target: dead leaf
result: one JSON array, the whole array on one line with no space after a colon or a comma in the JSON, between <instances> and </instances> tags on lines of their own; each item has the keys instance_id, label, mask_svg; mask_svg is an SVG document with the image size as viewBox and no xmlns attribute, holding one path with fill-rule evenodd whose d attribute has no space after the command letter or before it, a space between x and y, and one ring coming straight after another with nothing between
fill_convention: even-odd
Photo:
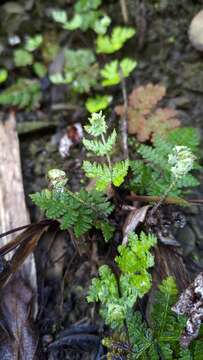
<instances>
[{"instance_id":1,"label":"dead leaf","mask_svg":"<svg viewBox=\"0 0 203 360\"><path fill-rule=\"evenodd\" d=\"M32 253L42 235L48 229L47 223L42 222L41 224L35 224L35 226L32 225L17 237L1 247L0 248L0 256L1 258L10 252L14 249L17 248L17 249L9 261L7 261L6 265L0 273L0 289L6 284L11 275L15 273L20 267L24 262L28 256Z\"/></svg>"},{"instance_id":2,"label":"dead leaf","mask_svg":"<svg viewBox=\"0 0 203 360\"><path fill-rule=\"evenodd\" d=\"M148 84L148 85L135 88L129 96L127 115L128 119L128 134L136 134L139 141L142 142L149 140L153 141L154 136L159 135L165 135L172 129L180 126L180 122L176 117L177 113L174 109L166 108L156 108L159 101L165 96L166 90L164 86L158 85ZM116 113L122 117L123 117L125 110L124 106L117 106L115 109Z\"/></svg>"},{"instance_id":3,"label":"dead leaf","mask_svg":"<svg viewBox=\"0 0 203 360\"><path fill-rule=\"evenodd\" d=\"M142 207L131 211L128 215L123 226L123 239L122 244L127 244L128 238L128 234L136 229L136 228L140 222L144 222L148 210L151 206L149 205L147 205Z\"/></svg>"},{"instance_id":4,"label":"dead leaf","mask_svg":"<svg viewBox=\"0 0 203 360\"><path fill-rule=\"evenodd\" d=\"M10 280L9 284L1 290L0 299L1 297L0 308L0 358L10 360L34 360L35 358L38 341L31 317L32 315L30 311L33 297L33 291L24 282L18 273Z\"/></svg>"}]
</instances>

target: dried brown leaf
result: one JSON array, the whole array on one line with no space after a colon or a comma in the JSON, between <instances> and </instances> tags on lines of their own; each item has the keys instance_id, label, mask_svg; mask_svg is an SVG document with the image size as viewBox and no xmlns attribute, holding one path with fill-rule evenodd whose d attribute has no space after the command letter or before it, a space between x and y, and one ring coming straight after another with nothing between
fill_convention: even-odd
<instances>
[{"instance_id":1,"label":"dried brown leaf","mask_svg":"<svg viewBox=\"0 0 203 360\"><path fill-rule=\"evenodd\" d=\"M164 97L166 91L164 86L158 85L148 84L148 85L135 88L129 96L127 116L128 116L128 134L136 134L139 141L142 142L149 140L153 141L155 135L165 135L169 131L174 128L178 127L180 124L179 120L176 118L177 114L175 110L168 108L156 108L159 101ZM115 109L116 113L120 116L124 116L124 106L117 106Z\"/></svg>"},{"instance_id":2,"label":"dried brown leaf","mask_svg":"<svg viewBox=\"0 0 203 360\"><path fill-rule=\"evenodd\" d=\"M18 272L12 279L1 291L0 314L1 329L0 348L0 358L10 360L25 359L34 360L36 357L36 351L38 343L38 340L33 326L31 310L33 298L33 292L29 286L26 284Z\"/></svg>"}]
</instances>

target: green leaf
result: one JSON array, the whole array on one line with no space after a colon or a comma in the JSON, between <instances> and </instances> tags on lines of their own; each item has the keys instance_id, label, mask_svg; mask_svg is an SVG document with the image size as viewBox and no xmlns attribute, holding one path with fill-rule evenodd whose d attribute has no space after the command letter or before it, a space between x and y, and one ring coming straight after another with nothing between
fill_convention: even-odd
<instances>
[{"instance_id":1,"label":"green leaf","mask_svg":"<svg viewBox=\"0 0 203 360\"><path fill-rule=\"evenodd\" d=\"M81 27L83 19L82 20L82 15L79 14L75 14L73 18L71 20L64 23L63 28L69 30L75 30Z\"/></svg>"},{"instance_id":2,"label":"green leaf","mask_svg":"<svg viewBox=\"0 0 203 360\"><path fill-rule=\"evenodd\" d=\"M52 18L57 22L62 23L60 24L65 24L67 21L67 15L65 11L63 10L53 10L52 13Z\"/></svg>"},{"instance_id":3,"label":"green leaf","mask_svg":"<svg viewBox=\"0 0 203 360\"><path fill-rule=\"evenodd\" d=\"M94 31L98 34L104 35L106 32L111 22L111 18L109 16L105 15L103 16L101 17L103 18L99 18L99 19L95 21L94 26Z\"/></svg>"},{"instance_id":4,"label":"green leaf","mask_svg":"<svg viewBox=\"0 0 203 360\"><path fill-rule=\"evenodd\" d=\"M33 62L33 58L32 54L31 54L27 51L23 49L18 49L14 51L14 60L15 66L19 67L28 66L26 65L31 65Z\"/></svg>"},{"instance_id":5,"label":"green leaf","mask_svg":"<svg viewBox=\"0 0 203 360\"><path fill-rule=\"evenodd\" d=\"M43 63L39 62L35 62L33 65L33 67L34 71L39 78L44 78L42 77L46 76L47 72L47 68L46 67Z\"/></svg>"},{"instance_id":6,"label":"green leaf","mask_svg":"<svg viewBox=\"0 0 203 360\"><path fill-rule=\"evenodd\" d=\"M49 77L50 81L54 84L66 84L66 80L61 73L57 73L49 75Z\"/></svg>"},{"instance_id":7,"label":"green leaf","mask_svg":"<svg viewBox=\"0 0 203 360\"><path fill-rule=\"evenodd\" d=\"M88 12L89 10L96 9L101 5L102 1L103 0L78 0L75 5L74 7L76 12L79 13Z\"/></svg>"},{"instance_id":8,"label":"green leaf","mask_svg":"<svg viewBox=\"0 0 203 360\"><path fill-rule=\"evenodd\" d=\"M127 160L119 162L118 162L113 165L112 174L112 181L114 185L118 187L122 184L124 180L127 175L129 166L129 161Z\"/></svg>"},{"instance_id":9,"label":"green leaf","mask_svg":"<svg viewBox=\"0 0 203 360\"><path fill-rule=\"evenodd\" d=\"M110 54L115 52L122 48L125 42L133 36L134 36L136 32L133 28L127 27L115 27L112 32L111 36L107 35L104 36L100 35L97 37L96 44L96 49L97 53L101 53Z\"/></svg>"},{"instance_id":10,"label":"green leaf","mask_svg":"<svg viewBox=\"0 0 203 360\"><path fill-rule=\"evenodd\" d=\"M114 85L119 84L121 80L118 71L118 60L114 60L109 63L106 64L104 68L100 71L100 73L104 79L103 81L102 79L102 85L105 86L110 86Z\"/></svg>"},{"instance_id":11,"label":"green leaf","mask_svg":"<svg viewBox=\"0 0 203 360\"><path fill-rule=\"evenodd\" d=\"M65 52L64 78L67 84L70 84L71 89L78 93L89 93L91 87L95 87L97 84L98 70L98 66L95 60L95 56L93 52L89 49L81 49L77 50L67 49Z\"/></svg>"},{"instance_id":12,"label":"green leaf","mask_svg":"<svg viewBox=\"0 0 203 360\"><path fill-rule=\"evenodd\" d=\"M124 77L128 77L133 70L134 70L137 65L137 62L129 58L125 58L120 62L120 66L122 70L123 74Z\"/></svg>"},{"instance_id":13,"label":"green leaf","mask_svg":"<svg viewBox=\"0 0 203 360\"><path fill-rule=\"evenodd\" d=\"M8 77L8 71L5 69L1 68L0 71L0 84L6 81Z\"/></svg>"},{"instance_id":14,"label":"green leaf","mask_svg":"<svg viewBox=\"0 0 203 360\"><path fill-rule=\"evenodd\" d=\"M40 47L43 41L43 36L40 34L38 34L33 37L28 37L26 40L25 48L27 51L32 52L36 50L36 49Z\"/></svg>"},{"instance_id":15,"label":"green leaf","mask_svg":"<svg viewBox=\"0 0 203 360\"><path fill-rule=\"evenodd\" d=\"M103 78L102 83L103 86L110 86L119 84L121 81L121 76L126 77L133 71L137 64L137 62L132 60L128 58L124 58L119 64L118 60L114 60L111 62L106 64L105 66L100 72ZM119 68L120 66L122 70L122 74L120 74Z\"/></svg>"},{"instance_id":16,"label":"green leaf","mask_svg":"<svg viewBox=\"0 0 203 360\"><path fill-rule=\"evenodd\" d=\"M87 109L90 113L97 112L101 110L103 110L107 108L111 102L113 98L112 96L108 95L101 96L97 94L95 98L88 98L88 99L85 104Z\"/></svg>"}]
</instances>

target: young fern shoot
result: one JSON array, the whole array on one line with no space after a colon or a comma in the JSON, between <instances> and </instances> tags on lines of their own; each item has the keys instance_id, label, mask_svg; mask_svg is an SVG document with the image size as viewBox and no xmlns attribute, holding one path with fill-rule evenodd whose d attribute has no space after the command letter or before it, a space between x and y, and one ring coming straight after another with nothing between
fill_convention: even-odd
<instances>
[{"instance_id":1,"label":"young fern shoot","mask_svg":"<svg viewBox=\"0 0 203 360\"><path fill-rule=\"evenodd\" d=\"M171 183L155 207L153 208L152 213L154 213L162 203L167 196L170 192L176 185L178 181L179 181L192 170L194 166L194 162L196 158L195 156L190 149L186 146L174 146L174 147L168 157L168 163L170 167L171 177Z\"/></svg>"},{"instance_id":2,"label":"young fern shoot","mask_svg":"<svg viewBox=\"0 0 203 360\"><path fill-rule=\"evenodd\" d=\"M111 184L118 187L122 184L127 174L128 170L129 164L128 160L117 162L113 165L111 157L113 150L113 148L116 142L117 135L115 129L108 137L106 136L107 130L107 125L104 114L103 116L101 111L98 113L93 113L89 119L89 125L85 126L85 129L89 135L96 139L90 140L85 138L83 141L85 148L93 154L99 157L106 157L106 163L101 163L86 161L85 160L83 164L83 168L87 177L92 178L96 180L96 191L105 191L107 187Z\"/></svg>"}]
</instances>

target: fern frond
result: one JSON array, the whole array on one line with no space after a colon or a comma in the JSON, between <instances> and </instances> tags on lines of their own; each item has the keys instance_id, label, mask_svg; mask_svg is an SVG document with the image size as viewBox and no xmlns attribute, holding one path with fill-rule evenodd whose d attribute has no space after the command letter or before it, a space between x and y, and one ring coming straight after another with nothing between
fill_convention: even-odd
<instances>
[{"instance_id":1,"label":"fern frond","mask_svg":"<svg viewBox=\"0 0 203 360\"><path fill-rule=\"evenodd\" d=\"M65 230L68 229L73 228L76 237L79 237L83 234L90 230L93 226L97 226L97 222L99 218L105 218L108 225L107 217L111 212L113 208L112 206L102 194L96 195L94 191L89 193L81 189L79 193L73 193L69 190L65 190L61 192L54 190L43 190L42 192L31 195L33 202L40 208L45 211L45 213L48 218L58 220L60 224L61 229ZM110 238L110 233L108 238Z\"/></svg>"},{"instance_id":2,"label":"fern frond","mask_svg":"<svg viewBox=\"0 0 203 360\"><path fill-rule=\"evenodd\" d=\"M149 355L153 349L153 339L152 332L143 321L140 313L138 312L134 312L129 310L127 314L126 321L129 334L130 341L133 346L133 351L134 357L131 358L138 359L140 358L144 360L147 360Z\"/></svg>"},{"instance_id":3,"label":"fern frond","mask_svg":"<svg viewBox=\"0 0 203 360\"><path fill-rule=\"evenodd\" d=\"M181 128L179 129L175 129L170 131L167 137L162 138L158 136L155 137L153 147L148 145L140 145L138 152L144 160L131 161L131 167L134 177L130 185L133 190L142 194L154 195L161 196L171 184L172 180L171 166L168 161L170 155L173 151L174 146L187 146L187 141L189 144L189 148L196 152L199 141L198 132L192 128L187 129ZM199 181L191 174L187 173L179 180L176 183L169 193L168 196L181 196L184 189L194 187L199 185ZM193 169L198 168L198 164L194 164Z\"/></svg>"},{"instance_id":4,"label":"fern frond","mask_svg":"<svg viewBox=\"0 0 203 360\"><path fill-rule=\"evenodd\" d=\"M127 175L129 166L129 161L127 160L123 161L117 162L113 165L112 172L112 183L117 187L118 187L123 183L124 179Z\"/></svg>"},{"instance_id":5,"label":"fern frond","mask_svg":"<svg viewBox=\"0 0 203 360\"><path fill-rule=\"evenodd\" d=\"M179 342L180 336L184 328L186 321L183 317L178 317L172 312L171 308L177 300L178 292L174 279L171 277L167 277L162 283L159 287L159 290L156 295L156 299L153 305L153 309L151 314L152 322L151 326L152 326L154 336L158 342L163 354L167 355L169 359L173 359L173 351L176 351L177 348L179 348Z\"/></svg>"},{"instance_id":6,"label":"fern frond","mask_svg":"<svg viewBox=\"0 0 203 360\"><path fill-rule=\"evenodd\" d=\"M113 328L119 328L123 326L123 322L126 318L128 311L132 309L138 297L143 296L149 289L151 285L151 277L147 270L153 263L153 257L148 250L156 243L156 238L152 235L146 235L142 233L139 239L135 234L129 234L129 241L127 245L120 245L118 249L119 254L115 260L121 272L119 283L120 293L119 295L117 282L115 276L112 271L107 265L103 266L99 269L99 278L93 279L88 298L89 301L100 301L102 305L101 311L106 323L110 325ZM141 244L143 244L143 249L141 245Z\"/></svg>"},{"instance_id":7,"label":"fern frond","mask_svg":"<svg viewBox=\"0 0 203 360\"><path fill-rule=\"evenodd\" d=\"M182 146L186 146L190 148L194 153L196 152L198 147L200 143L200 134L197 128L189 127L181 127L183 128L179 128L175 129L168 134L167 139L173 146L177 145Z\"/></svg>"},{"instance_id":8,"label":"fern frond","mask_svg":"<svg viewBox=\"0 0 203 360\"><path fill-rule=\"evenodd\" d=\"M104 144L102 141L95 140L91 140L83 139L83 143L87 150L91 151L93 153L98 156L103 156L111 153L114 145L116 141L116 132L114 129L112 133L108 138Z\"/></svg>"},{"instance_id":9,"label":"fern frond","mask_svg":"<svg viewBox=\"0 0 203 360\"><path fill-rule=\"evenodd\" d=\"M1 105L10 106L15 106L21 109L26 109L30 110L38 107L41 97L41 93L40 84L38 81L25 79L21 78L23 79L20 79L14 84L9 87L0 94L0 103Z\"/></svg>"},{"instance_id":10,"label":"fern frond","mask_svg":"<svg viewBox=\"0 0 203 360\"><path fill-rule=\"evenodd\" d=\"M88 118L89 122L89 125L87 125L86 124L85 129L87 132L88 133L94 137L97 137L102 135L106 133L107 127L104 114L103 116L101 111L98 113L93 113L92 112L91 117Z\"/></svg>"},{"instance_id":11,"label":"fern frond","mask_svg":"<svg viewBox=\"0 0 203 360\"><path fill-rule=\"evenodd\" d=\"M100 191L104 191L111 183L111 172L109 168L106 164L99 164L95 162L92 163L88 161L84 161L83 164L83 170L84 170L87 177L91 178L96 179L96 190Z\"/></svg>"}]
</instances>

